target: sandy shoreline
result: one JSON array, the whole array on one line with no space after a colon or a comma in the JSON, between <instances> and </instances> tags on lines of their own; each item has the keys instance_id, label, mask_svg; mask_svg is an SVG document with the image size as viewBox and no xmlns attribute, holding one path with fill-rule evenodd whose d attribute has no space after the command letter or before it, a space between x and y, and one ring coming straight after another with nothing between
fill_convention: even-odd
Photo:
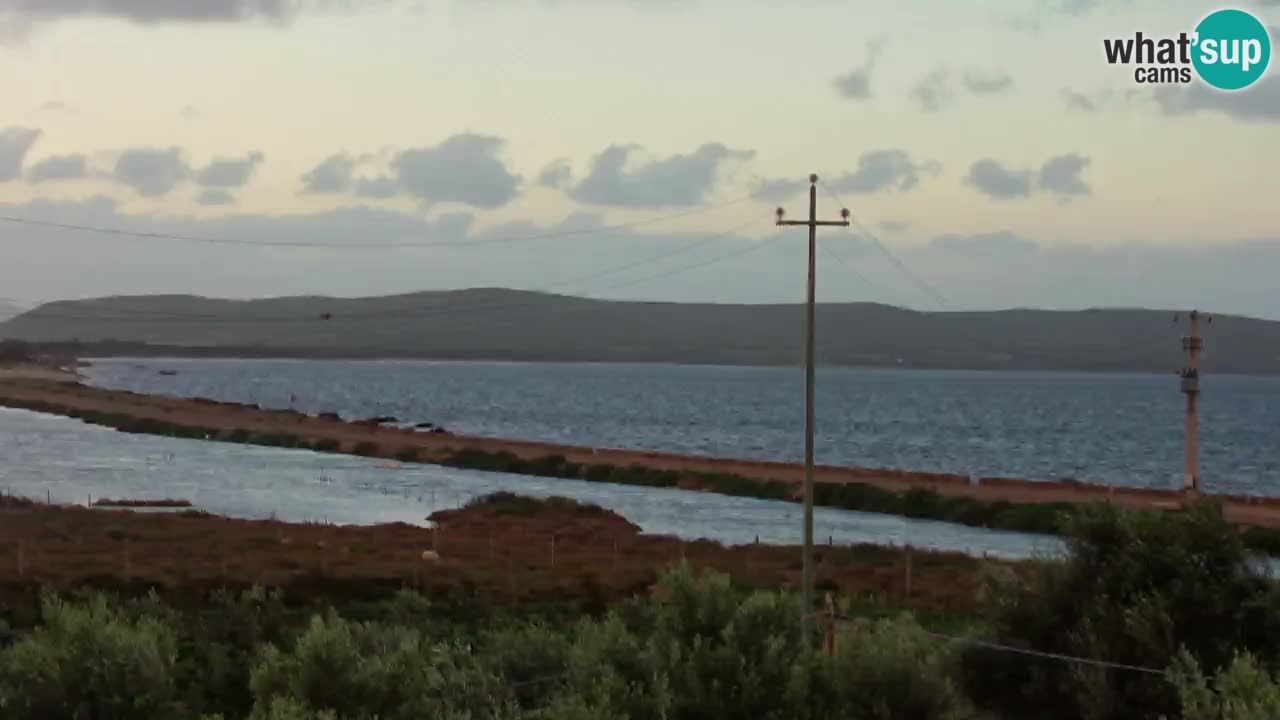
<instances>
[{"instance_id":1,"label":"sandy shoreline","mask_svg":"<svg viewBox=\"0 0 1280 720\"><path fill-rule=\"evenodd\" d=\"M797 495L804 471L801 464L705 457L622 449L594 448L528 441L418 432L312 417L289 411L273 411L229 403L149 395L100 389L52 378L0 375L0 406L25 408L41 402L75 410L109 413L230 432L236 430L289 433L307 438L337 442L340 452L352 452L359 443L377 443L379 456L392 458L406 449L418 450L426 463L463 449L510 453L526 461L558 454L570 462L587 464L638 465L657 470L731 474L749 478L781 480L792 484ZM820 465L814 475L818 483L861 483L896 492L925 488L950 497L969 497L989 502L1003 501L1016 504L1108 501L1128 507L1174 508L1183 500L1180 491L1111 487L1078 483L985 478L975 485L963 476ZM1280 528L1280 498L1219 497L1229 518L1237 523Z\"/></svg>"}]
</instances>

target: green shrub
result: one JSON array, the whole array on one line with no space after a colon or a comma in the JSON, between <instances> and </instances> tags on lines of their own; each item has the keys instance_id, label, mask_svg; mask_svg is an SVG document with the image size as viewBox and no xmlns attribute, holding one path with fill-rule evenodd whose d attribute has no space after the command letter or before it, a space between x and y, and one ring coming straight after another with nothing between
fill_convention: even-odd
<instances>
[{"instance_id":1,"label":"green shrub","mask_svg":"<svg viewBox=\"0 0 1280 720\"><path fill-rule=\"evenodd\" d=\"M398 451L395 456L395 459L401 462L411 463L418 462L420 456L420 452L417 448L406 447Z\"/></svg>"},{"instance_id":2,"label":"green shrub","mask_svg":"<svg viewBox=\"0 0 1280 720\"><path fill-rule=\"evenodd\" d=\"M353 453L356 455L366 457L371 457L376 456L379 452L379 445L376 443L368 441L362 441L364 442L357 443L353 449Z\"/></svg>"},{"instance_id":3,"label":"green shrub","mask_svg":"<svg viewBox=\"0 0 1280 720\"><path fill-rule=\"evenodd\" d=\"M377 718L381 720L418 720L422 718L495 717L512 704L507 690L465 648L447 643L435 643L414 628L348 622L332 614L326 618L317 617L289 651L267 645L253 671L251 681L255 697L254 720L274 717L283 702L291 713L332 711L338 718Z\"/></svg>"},{"instance_id":4,"label":"green shrub","mask_svg":"<svg viewBox=\"0 0 1280 720\"><path fill-rule=\"evenodd\" d=\"M227 441L235 443L246 444L250 442L252 437L252 433L246 429L240 428L236 428L227 435Z\"/></svg>"},{"instance_id":5,"label":"green shrub","mask_svg":"<svg viewBox=\"0 0 1280 720\"><path fill-rule=\"evenodd\" d=\"M1280 658L1280 592L1256 570L1235 528L1224 519L1219 505L1205 501L1183 512L1125 511L1103 504L1078 510L1066 528L1069 555L1064 562L1036 564L1023 577L1007 575L987 591L993 603L991 619L996 639L1004 644L1146 667L1167 668L1183 648L1210 670L1226 666L1238 652L1252 652L1268 663ZM1164 676L1080 666L975 649L966 655L972 695L1011 716L1054 711L1049 717L1128 720L1177 714L1179 698Z\"/></svg>"},{"instance_id":6,"label":"green shrub","mask_svg":"<svg viewBox=\"0 0 1280 720\"><path fill-rule=\"evenodd\" d=\"M1169 672L1178 692L1182 720L1269 720L1280 717L1280 684L1251 654L1236 655L1226 667L1211 678L1204 677L1199 664L1185 649L1179 654Z\"/></svg>"},{"instance_id":7,"label":"green shrub","mask_svg":"<svg viewBox=\"0 0 1280 720\"><path fill-rule=\"evenodd\" d=\"M250 443L261 446L288 448L306 447L305 441L301 438L291 433L281 432L264 432L252 434Z\"/></svg>"},{"instance_id":8,"label":"green shrub","mask_svg":"<svg viewBox=\"0 0 1280 720\"><path fill-rule=\"evenodd\" d=\"M76 720L89 717L98 720L168 720L179 715L174 672L178 650L173 630L151 618L129 619L99 595L82 604L70 604L49 596L42 601L42 626L0 653L0 715L9 720Z\"/></svg>"},{"instance_id":9,"label":"green shrub","mask_svg":"<svg viewBox=\"0 0 1280 720\"><path fill-rule=\"evenodd\" d=\"M340 452L341 444L338 440L330 438L319 438L312 443L311 447L315 452L335 453Z\"/></svg>"}]
</instances>

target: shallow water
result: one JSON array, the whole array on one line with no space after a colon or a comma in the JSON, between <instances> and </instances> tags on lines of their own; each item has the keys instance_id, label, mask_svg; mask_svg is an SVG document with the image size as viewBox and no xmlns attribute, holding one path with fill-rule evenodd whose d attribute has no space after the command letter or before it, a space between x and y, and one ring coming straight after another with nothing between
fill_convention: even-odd
<instances>
[{"instance_id":1,"label":"shallow water","mask_svg":"<svg viewBox=\"0 0 1280 720\"><path fill-rule=\"evenodd\" d=\"M503 490L536 497L564 496L614 509L646 531L689 539L705 538L729 544L749 543L798 544L801 538L801 508L794 504L670 489L645 488L479 472L423 465L384 469L385 461L292 450L125 434L66 418L14 410L0 410L0 491L63 503L87 504L94 498L133 499L188 499L199 509L234 517L363 524L398 521L423 525L432 511L456 507L477 496ZM1058 539L872 514L820 508L815 511L815 537L821 542L895 544L1013 558L1058 552Z\"/></svg>"},{"instance_id":2,"label":"shallow water","mask_svg":"<svg viewBox=\"0 0 1280 720\"><path fill-rule=\"evenodd\" d=\"M347 417L394 416L409 422L431 421L462 433L590 445L796 461L802 459L803 373L794 369L644 365L216 360L115 360L96 361L87 373L91 382L112 388L288 407L293 393L298 408L312 413L335 410ZM816 456L823 463L1043 479L1071 478L1108 484L1174 488L1181 486L1185 401L1174 375L835 369L818 370ZM1280 495L1280 378L1208 376L1203 379L1200 456L1203 485L1210 491ZM160 376L160 369L177 370L174 376Z\"/></svg>"}]
</instances>

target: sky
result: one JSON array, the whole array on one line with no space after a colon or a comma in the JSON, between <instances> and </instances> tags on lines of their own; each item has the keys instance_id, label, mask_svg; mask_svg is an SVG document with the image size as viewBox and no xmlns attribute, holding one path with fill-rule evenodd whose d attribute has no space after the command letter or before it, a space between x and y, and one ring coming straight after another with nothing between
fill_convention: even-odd
<instances>
[{"instance_id":1,"label":"sky","mask_svg":"<svg viewBox=\"0 0 1280 720\"><path fill-rule=\"evenodd\" d=\"M775 206L796 220L807 213L808 174L819 173L818 215L833 220L848 206L855 226L819 231L818 298L823 301L877 301L923 310L1123 307L1192 308L1280 319L1280 174L1280 60L1250 89L1227 94L1200 84L1139 85L1130 69L1105 63L1103 38L1187 32L1218 4L1180 0L1004 0L991 2L790 0L142 0L0 0L0 60L6 81L0 131L0 301L28 306L52 299L155 293L187 293L239 298L300 294L353 296L470 287L517 287L604 298L753 303L804 300L807 232L774 226ZM1280 0L1242 0L1241 5L1280 35Z\"/></svg>"}]
</instances>

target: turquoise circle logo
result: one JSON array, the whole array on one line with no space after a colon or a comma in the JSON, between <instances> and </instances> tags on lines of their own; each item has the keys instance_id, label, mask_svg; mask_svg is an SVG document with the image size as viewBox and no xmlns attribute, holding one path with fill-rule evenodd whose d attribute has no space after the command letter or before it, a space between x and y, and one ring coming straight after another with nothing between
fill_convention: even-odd
<instances>
[{"instance_id":1,"label":"turquoise circle logo","mask_svg":"<svg viewBox=\"0 0 1280 720\"><path fill-rule=\"evenodd\" d=\"M1241 10L1223 9L1206 16L1195 29L1193 65L1203 81L1218 89L1232 91L1248 87L1257 81L1268 68L1272 48L1267 28L1254 16Z\"/></svg>"}]
</instances>

